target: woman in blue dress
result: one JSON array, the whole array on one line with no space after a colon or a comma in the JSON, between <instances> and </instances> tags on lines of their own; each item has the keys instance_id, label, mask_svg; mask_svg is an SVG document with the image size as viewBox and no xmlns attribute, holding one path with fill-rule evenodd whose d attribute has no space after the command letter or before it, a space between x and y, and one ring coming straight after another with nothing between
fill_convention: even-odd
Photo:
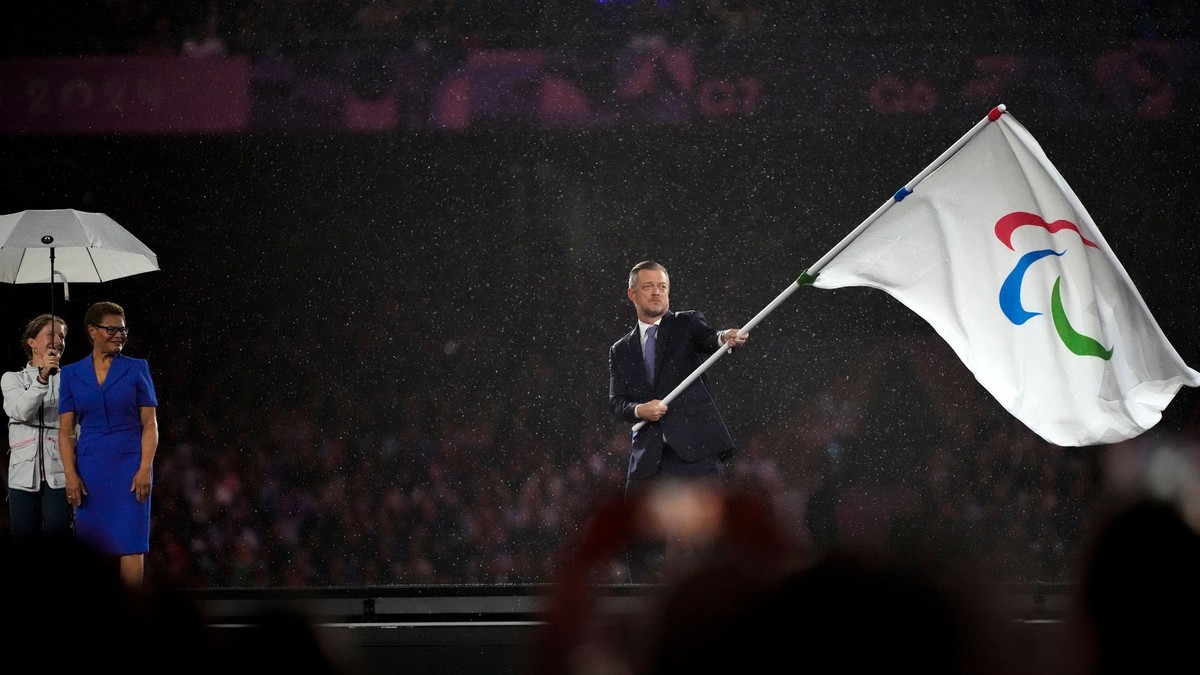
<instances>
[{"instance_id":1,"label":"woman in blue dress","mask_svg":"<svg viewBox=\"0 0 1200 675\"><path fill-rule=\"evenodd\" d=\"M102 302L92 305L85 314L86 330L93 349L90 355L61 369L59 443L66 476L67 501L75 508L76 537L100 554L119 557L120 578L130 586L141 586L144 574L144 554L148 551L153 463L159 439L156 411L157 400L147 361L122 355L128 336L124 309L115 303Z\"/></svg>"}]
</instances>

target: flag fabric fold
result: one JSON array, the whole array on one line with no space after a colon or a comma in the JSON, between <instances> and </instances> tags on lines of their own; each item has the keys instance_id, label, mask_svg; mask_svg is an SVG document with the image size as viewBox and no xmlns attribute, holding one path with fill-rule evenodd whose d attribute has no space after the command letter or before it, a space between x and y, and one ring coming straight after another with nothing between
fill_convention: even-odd
<instances>
[{"instance_id":1,"label":"flag fabric fold","mask_svg":"<svg viewBox=\"0 0 1200 675\"><path fill-rule=\"evenodd\" d=\"M976 378L1004 408L1047 441L1064 447L1113 443L1133 438L1154 426L1182 386L1200 386L1200 373L1187 366L1167 339L1126 272L1083 205L1028 131L1010 115L994 113L960 148L907 190L901 190L891 204L820 268L808 271L816 287L828 289L862 285L884 290L922 317L945 339Z\"/></svg>"}]
</instances>

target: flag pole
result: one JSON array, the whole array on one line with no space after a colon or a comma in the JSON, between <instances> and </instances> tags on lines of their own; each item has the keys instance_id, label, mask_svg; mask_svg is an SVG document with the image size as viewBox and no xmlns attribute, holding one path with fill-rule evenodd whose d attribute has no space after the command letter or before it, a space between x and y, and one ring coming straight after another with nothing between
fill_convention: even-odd
<instances>
[{"instance_id":1,"label":"flag pole","mask_svg":"<svg viewBox=\"0 0 1200 675\"><path fill-rule=\"evenodd\" d=\"M839 254L867 228L896 203L913 193L916 186L945 163L989 123L997 120L1006 110L1006 105L999 104L965 134L908 183L897 192L799 277L739 330L738 335L745 335L793 293L803 285L811 285L823 267ZM732 350L728 345L721 347L662 399L663 404L668 404L697 379L718 360ZM645 425L647 421L641 420L631 428L635 432Z\"/></svg>"},{"instance_id":2,"label":"flag pole","mask_svg":"<svg viewBox=\"0 0 1200 675\"><path fill-rule=\"evenodd\" d=\"M945 163L988 124L998 119L1006 111L1006 105L1000 104L994 108L955 143L951 146L907 184L898 191L832 249L805 272L801 279L808 277L809 284L815 279L822 268L839 254L867 228L896 203L913 193L916 186Z\"/></svg>"},{"instance_id":3,"label":"flag pole","mask_svg":"<svg viewBox=\"0 0 1200 675\"><path fill-rule=\"evenodd\" d=\"M713 364L731 350L728 345L724 345L711 355L686 378L661 400L664 404L668 404L679 394L689 386ZM794 282L774 299L769 305L762 310L752 319L739 329L738 335L745 335L764 318L801 286L802 277ZM647 421L643 420L634 425L631 431L635 432L645 425Z\"/></svg>"}]
</instances>

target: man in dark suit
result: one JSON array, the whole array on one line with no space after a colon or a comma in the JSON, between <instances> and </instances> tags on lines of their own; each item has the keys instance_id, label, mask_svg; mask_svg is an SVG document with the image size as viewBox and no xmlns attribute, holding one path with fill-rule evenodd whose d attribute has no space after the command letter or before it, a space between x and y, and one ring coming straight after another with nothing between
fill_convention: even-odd
<instances>
[{"instance_id":1,"label":"man in dark suit","mask_svg":"<svg viewBox=\"0 0 1200 675\"><path fill-rule=\"evenodd\" d=\"M734 452L735 445L714 401L706 373L699 376L667 405L662 400L719 349L741 347L749 335L738 335L738 328L718 331L710 326L700 311L669 311L669 276L664 266L650 260L636 264L630 272L627 295L637 310L638 322L634 329L611 346L609 353L610 388L608 405L615 416L632 424L645 422L633 435L626 482L626 494L658 485L666 480L707 480L721 482L725 463ZM662 562L631 553L630 572L636 582L643 574L654 580Z\"/></svg>"}]
</instances>

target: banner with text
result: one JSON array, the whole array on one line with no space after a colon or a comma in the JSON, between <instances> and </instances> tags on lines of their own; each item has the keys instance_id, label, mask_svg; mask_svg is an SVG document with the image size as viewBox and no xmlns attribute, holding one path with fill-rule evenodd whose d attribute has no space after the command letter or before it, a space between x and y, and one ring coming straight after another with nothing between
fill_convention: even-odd
<instances>
[{"instance_id":1,"label":"banner with text","mask_svg":"<svg viewBox=\"0 0 1200 675\"><path fill-rule=\"evenodd\" d=\"M557 129L813 120L831 116L904 116L961 119L1000 101L1065 119L1117 119L1163 121L1183 119L1198 109L1200 49L1184 41L1138 41L1120 47L1069 54L1006 52L975 46L795 46L785 52L765 48L623 47L601 53L545 49L403 52L304 51L206 59L163 57L24 59L4 61L0 70L0 134L92 134L101 133L194 134L265 130L387 131L424 130L456 131L503 126Z\"/></svg>"}]
</instances>

